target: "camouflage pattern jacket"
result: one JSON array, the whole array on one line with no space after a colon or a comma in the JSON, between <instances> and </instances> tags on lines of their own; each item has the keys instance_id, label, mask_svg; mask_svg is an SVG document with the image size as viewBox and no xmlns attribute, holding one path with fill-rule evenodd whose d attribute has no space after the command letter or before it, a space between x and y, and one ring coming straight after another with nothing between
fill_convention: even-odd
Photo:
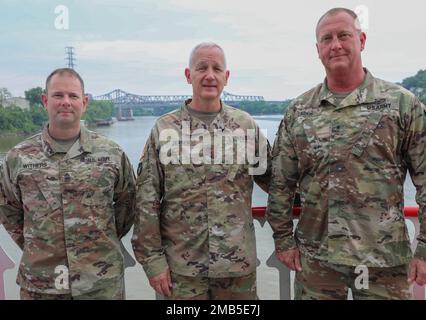
<instances>
[{"instance_id":1,"label":"camouflage pattern jacket","mask_svg":"<svg viewBox=\"0 0 426 320\"><path fill-rule=\"evenodd\" d=\"M354 266L360 264L375 267L387 267L405 264L412 256L408 234L403 215L404 200L403 189L407 168L417 189L417 201L420 206L420 216L421 226L416 256L426 261L426 222L424 218L426 199L426 123L425 108L413 94L399 86L375 78L367 71L364 83L338 104L324 82L293 101L280 125L272 153L273 170L269 196L267 218L274 231L276 250L285 250L298 246L303 254L333 263ZM302 212L294 236L291 205L297 186L301 190Z\"/></svg>"},{"instance_id":2,"label":"camouflage pattern jacket","mask_svg":"<svg viewBox=\"0 0 426 320\"><path fill-rule=\"evenodd\" d=\"M253 179L266 191L268 186L270 173L270 147L253 120L247 113L225 105L209 127L197 118L190 115L186 105L159 118L153 128L144 149L138 171L135 226L132 241L136 258L143 266L148 278L165 271L169 267L172 272L185 276L232 277L246 275L256 270L256 250L255 235L251 209ZM207 131L208 137L215 130L230 136L230 132L239 129L243 131L242 142L247 140L246 132L250 129L258 134L266 145L261 154L266 162L262 174L250 175L247 160L243 163L217 164L205 162L198 164L184 160L184 149L189 146L193 148L199 140L200 130ZM170 130L178 134L174 142L178 151L173 153L175 158L169 163L161 161L160 157L168 143L159 138ZM224 153L236 157L236 138L226 148ZM212 155L221 152L216 146L210 150Z\"/></svg>"},{"instance_id":3,"label":"camouflage pattern jacket","mask_svg":"<svg viewBox=\"0 0 426 320\"><path fill-rule=\"evenodd\" d=\"M28 290L50 294L65 294L70 293L74 296L94 291L106 286L113 287L111 297L119 296L123 288L124 274L123 257L120 247L120 238L126 234L133 224L134 214L135 177L130 162L118 145L95 133L82 127L80 137L63 157L56 152L58 147L45 128L42 133L36 135L15 146L6 156L0 175L0 218L6 229L14 240L23 250L17 281L20 286ZM65 266L68 271L69 277L59 281L63 276ZM68 289L64 283L68 280Z\"/></svg>"}]
</instances>

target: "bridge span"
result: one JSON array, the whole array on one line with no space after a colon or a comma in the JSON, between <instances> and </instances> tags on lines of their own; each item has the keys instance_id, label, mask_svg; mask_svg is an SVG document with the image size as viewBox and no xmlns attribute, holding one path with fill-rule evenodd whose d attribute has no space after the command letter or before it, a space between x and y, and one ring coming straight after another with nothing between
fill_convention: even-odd
<instances>
[{"instance_id":1,"label":"bridge span","mask_svg":"<svg viewBox=\"0 0 426 320\"><path fill-rule=\"evenodd\" d=\"M141 107L147 106L149 107L161 105L180 105L184 101L192 97L191 95L140 95L129 93L120 89L117 89L105 94L93 97L94 100L108 101L112 101L116 105L125 105ZM244 95L237 95L233 94L223 91L221 98L225 103L246 102L264 101L264 96Z\"/></svg>"},{"instance_id":2,"label":"bridge span","mask_svg":"<svg viewBox=\"0 0 426 320\"><path fill-rule=\"evenodd\" d=\"M179 106L186 100L192 97L191 95L140 95L129 93L120 89L116 89L106 94L91 97L91 99L99 101L110 101L114 104L118 117L125 117L131 115L135 110L142 109L157 115L170 111L170 108ZM263 96L247 95L239 95L233 94L223 91L221 98L227 105L236 105L242 102L252 102L265 101Z\"/></svg>"}]
</instances>

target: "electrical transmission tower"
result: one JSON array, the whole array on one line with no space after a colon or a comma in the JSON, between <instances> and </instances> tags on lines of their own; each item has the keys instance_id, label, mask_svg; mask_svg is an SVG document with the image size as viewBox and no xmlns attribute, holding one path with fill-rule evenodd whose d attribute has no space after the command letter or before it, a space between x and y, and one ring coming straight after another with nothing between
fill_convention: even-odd
<instances>
[{"instance_id":1,"label":"electrical transmission tower","mask_svg":"<svg viewBox=\"0 0 426 320\"><path fill-rule=\"evenodd\" d=\"M65 59L67 62L67 67L73 69L74 69L75 65L75 56L74 47L65 47L65 55L66 55Z\"/></svg>"}]
</instances>

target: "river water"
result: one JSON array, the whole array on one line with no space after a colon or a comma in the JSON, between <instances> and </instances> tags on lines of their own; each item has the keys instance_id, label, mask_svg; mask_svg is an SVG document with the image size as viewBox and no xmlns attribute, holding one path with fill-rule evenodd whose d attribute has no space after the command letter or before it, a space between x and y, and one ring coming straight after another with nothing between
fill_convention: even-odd
<instances>
[{"instance_id":1,"label":"river water","mask_svg":"<svg viewBox=\"0 0 426 320\"><path fill-rule=\"evenodd\" d=\"M129 157L135 169L137 168L139 158L146 140L157 117L136 117L135 121L121 122L115 122L112 126L92 128L94 130L108 137L118 143L124 150ZM258 294L260 299L279 299L279 281L277 269L266 266L266 262L273 252L274 248L271 229L267 223L263 224L255 221L258 257L260 264L257 270L258 276ZM140 265L137 264L126 269L126 290L128 299L154 299L153 291L149 287L147 280ZM272 144L282 116L280 115L273 115L271 116L256 116L254 117L261 129L265 130L269 141ZM405 205L415 205L415 189L408 177L405 186ZM20 140L20 138L10 138L0 137L0 159L3 157L6 151ZM19 255L13 253L13 244L4 233L0 233L0 243L11 256L19 263ZM253 206L266 206L267 195L259 188L255 186L253 197ZM14 270L6 271L9 286L13 286L14 280L16 276L16 268ZM124 238L123 242L129 253L133 256L130 243L130 233ZM7 298L17 298L18 290L14 288L9 291ZM409 229L411 235L414 231Z\"/></svg>"}]
</instances>

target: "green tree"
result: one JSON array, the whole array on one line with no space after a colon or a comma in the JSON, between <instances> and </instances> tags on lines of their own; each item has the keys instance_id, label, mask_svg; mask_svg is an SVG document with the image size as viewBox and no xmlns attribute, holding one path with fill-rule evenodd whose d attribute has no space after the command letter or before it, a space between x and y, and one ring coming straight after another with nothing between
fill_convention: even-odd
<instances>
[{"instance_id":1,"label":"green tree","mask_svg":"<svg viewBox=\"0 0 426 320\"><path fill-rule=\"evenodd\" d=\"M88 123L92 123L96 121L97 120L104 120L111 119L113 115L114 110L113 103L110 101L101 101L89 100L89 103L83 116L83 119L87 121Z\"/></svg>"},{"instance_id":2,"label":"green tree","mask_svg":"<svg viewBox=\"0 0 426 320\"><path fill-rule=\"evenodd\" d=\"M32 120L33 124L37 126L37 127L41 127L45 125L45 122L46 124L48 120L48 116L47 112L44 107L40 104L34 104L34 105L30 107L30 113Z\"/></svg>"},{"instance_id":3,"label":"green tree","mask_svg":"<svg viewBox=\"0 0 426 320\"><path fill-rule=\"evenodd\" d=\"M40 87L35 87L25 91L25 99L29 101L31 107L37 104L37 105L41 105L41 96L43 93L43 89Z\"/></svg>"},{"instance_id":4,"label":"green tree","mask_svg":"<svg viewBox=\"0 0 426 320\"><path fill-rule=\"evenodd\" d=\"M3 132L31 133L37 130L38 128L32 121L31 115L29 110L24 110L16 106L12 106L7 108L0 108L0 131Z\"/></svg>"},{"instance_id":5,"label":"green tree","mask_svg":"<svg viewBox=\"0 0 426 320\"><path fill-rule=\"evenodd\" d=\"M402 81L402 85L406 88L408 89L415 88L421 88L426 91L426 70L419 70L417 74L414 76L406 78Z\"/></svg>"},{"instance_id":6,"label":"green tree","mask_svg":"<svg viewBox=\"0 0 426 320\"><path fill-rule=\"evenodd\" d=\"M290 99L285 101L281 101L273 102L267 101L245 102L241 102L235 105L236 108L243 110L247 112L252 115L260 115L279 114L283 114L290 102Z\"/></svg>"}]
</instances>

